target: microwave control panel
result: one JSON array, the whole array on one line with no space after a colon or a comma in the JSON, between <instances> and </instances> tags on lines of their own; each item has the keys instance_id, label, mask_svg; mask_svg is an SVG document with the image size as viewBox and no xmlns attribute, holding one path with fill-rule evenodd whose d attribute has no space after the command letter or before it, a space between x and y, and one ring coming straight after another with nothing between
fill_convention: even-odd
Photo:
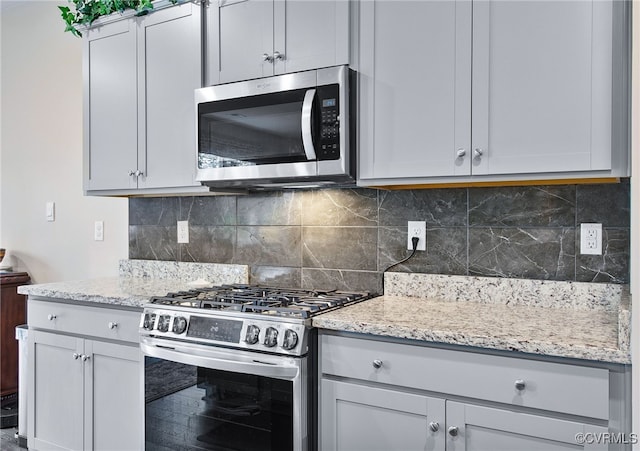
<instances>
[{"instance_id":1,"label":"microwave control panel","mask_svg":"<svg viewBox=\"0 0 640 451\"><path fill-rule=\"evenodd\" d=\"M318 92L320 112L320 129L319 144L316 150L318 160L334 160L340 158L340 117L339 113L340 109L338 94L339 94L338 85L318 87Z\"/></svg>"}]
</instances>

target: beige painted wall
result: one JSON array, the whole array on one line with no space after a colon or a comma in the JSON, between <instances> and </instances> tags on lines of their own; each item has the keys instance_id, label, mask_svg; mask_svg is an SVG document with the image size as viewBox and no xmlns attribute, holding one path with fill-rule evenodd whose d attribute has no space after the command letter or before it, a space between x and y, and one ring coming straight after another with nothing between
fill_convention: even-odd
<instances>
[{"instance_id":1,"label":"beige painted wall","mask_svg":"<svg viewBox=\"0 0 640 451\"><path fill-rule=\"evenodd\" d=\"M117 275L119 259L128 257L128 203L127 199L84 197L82 188L82 40L63 32L64 26L56 6L65 2L22 0L18 2L3 2L1 16L1 94L0 185L0 246L7 249L10 263L17 269L28 271L35 283L92 278ZM104 220L104 242L93 241L94 220ZM46 222L45 203L54 200L56 208L56 222Z\"/></svg>"}]
</instances>

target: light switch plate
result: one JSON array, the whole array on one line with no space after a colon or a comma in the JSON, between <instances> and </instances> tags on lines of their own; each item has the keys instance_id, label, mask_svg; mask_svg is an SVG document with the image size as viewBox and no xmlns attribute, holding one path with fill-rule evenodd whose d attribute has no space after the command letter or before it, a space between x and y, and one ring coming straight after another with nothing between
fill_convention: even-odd
<instances>
[{"instance_id":1,"label":"light switch plate","mask_svg":"<svg viewBox=\"0 0 640 451\"><path fill-rule=\"evenodd\" d=\"M55 202L49 201L50 202L46 202L46 221L51 222L55 221Z\"/></svg>"}]
</instances>

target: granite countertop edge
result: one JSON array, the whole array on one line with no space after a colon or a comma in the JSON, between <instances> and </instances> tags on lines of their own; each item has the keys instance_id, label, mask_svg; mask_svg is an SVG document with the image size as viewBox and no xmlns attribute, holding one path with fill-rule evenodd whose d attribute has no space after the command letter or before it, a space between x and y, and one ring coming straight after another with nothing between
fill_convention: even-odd
<instances>
[{"instance_id":1,"label":"granite countertop edge","mask_svg":"<svg viewBox=\"0 0 640 451\"><path fill-rule=\"evenodd\" d=\"M393 309L386 312L385 319L376 318L352 314L349 307L316 316L312 321L313 326L320 329L363 334L373 336L406 339L416 342L453 345L482 349L518 352L543 356L569 358L615 364L631 364L631 355L628 347L620 344L626 341L619 341L619 346L601 346L565 341L556 338L547 340L527 337L525 332L512 333L506 332L497 327L493 329L489 326L482 334L475 330L466 329L464 324L459 326L436 326L408 325L406 321L400 318L403 314L403 302L416 302L416 298L404 298L400 296L386 297L393 298L393 304L398 303L398 318L394 317ZM465 302L464 308L476 312L491 312L492 304ZM619 322L629 321L628 311L621 306L621 314L617 316ZM629 334L629 324L618 324L618 328ZM528 307L509 306L515 317L520 309ZM550 310L550 314L557 313L557 309L550 307L535 307L539 309ZM385 295L362 302L385 301ZM447 301L439 301L421 300L425 302L447 303ZM610 328L602 332L613 332Z\"/></svg>"},{"instance_id":2,"label":"granite countertop edge","mask_svg":"<svg viewBox=\"0 0 640 451\"><path fill-rule=\"evenodd\" d=\"M50 300L69 301L75 301L81 303L106 304L114 306L121 306L141 308L147 303L153 294L160 295L164 292L152 291L154 286L160 287L168 284L146 279L137 278L111 277L106 278L28 285L18 286L18 293L32 297Z\"/></svg>"},{"instance_id":3,"label":"granite countertop edge","mask_svg":"<svg viewBox=\"0 0 640 451\"><path fill-rule=\"evenodd\" d=\"M138 308L142 308L154 296L162 296L168 293L191 289L202 283L217 284L248 283L248 266L242 265L162 261L132 260L121 260L119 266L119 276L18 286L18 294L55 301L73 302Z\"/></svg>"},{"instance_id":4,"label":"granite countertop edge","mask_svg":"<svg viewBox=\"0 0 640 451\"><path fill-rule=\"evenodd\" d=\"M473 348L519 352L544 356L571 358L609 363L630 364L631 358L629 353L618 349L603 349L548 343L525 342L515 339L511 340L497 339L493 337L487 337L467 335L463 332L430 330L392 327L384 324L368 324L363 322L356 324L350 321L326 320L319 318L313 320L314 327L342 332L352 332L383 337L397 338L421 341L425 343L458 345ZM547 349L550 345L554 349Z\"/></svg>"}]
</instances>

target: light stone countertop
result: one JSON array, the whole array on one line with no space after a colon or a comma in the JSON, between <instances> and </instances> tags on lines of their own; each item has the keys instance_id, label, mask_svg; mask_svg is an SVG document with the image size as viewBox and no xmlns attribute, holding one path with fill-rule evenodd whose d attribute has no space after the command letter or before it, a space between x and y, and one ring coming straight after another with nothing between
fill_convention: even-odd
<instances>
[{"instance_id":1,"label":"light stone countertop","mask_svg":"<svg viewBox=\"0 0 640 451\"><path fill-rule=\"evenodd\" d=\"M610 284L597 284L400 273L386 273L385 277L386 295L314 317L313 325L319 328L423 341L616 363L629 364L630 308L625 286ZM18 293L45 299L107 304L140 309L151 297L191 288L189 282L196 280L207 280L215 284L234 283L248 283L248 266L124 260L120 263L120 277L30 285L18 287Z\"/></svg>"},{"instance_id":2,"label":"light stone countertop","mask_svg":"<svg viewBox=\"0 0 640 451\"><path fill-rule=\"evenodd\" d=\"M248 283L248 267L244 265L232 265L130 260L122 260L120 264L119 276L115 277L61 282L19 286L18 293L46 299L106 304L125 307L141 308L151 297L192 288L190 282L206 280L214 284Z\"/></svg>"},{"instance_id":3,"label":"light stone countertop","mask_svg":"<svg viewBox=\"0 0 640 451\"><path fill-rule=\"evenodd\" d=\"M624 287L607 284L589 284L570 282L529 281L514 279L506 280L490 278L389 273L385 277L386 295L314 317L313 325L319 328L431 342L571 358L626 364L631 363L629 345L629 309ZM553 293L557 301L552 303L541 293ZM493 301L485 295L493 290L496 294ZM468 290L461 289L466 283Z\"/></svg>"}]
</instances>

